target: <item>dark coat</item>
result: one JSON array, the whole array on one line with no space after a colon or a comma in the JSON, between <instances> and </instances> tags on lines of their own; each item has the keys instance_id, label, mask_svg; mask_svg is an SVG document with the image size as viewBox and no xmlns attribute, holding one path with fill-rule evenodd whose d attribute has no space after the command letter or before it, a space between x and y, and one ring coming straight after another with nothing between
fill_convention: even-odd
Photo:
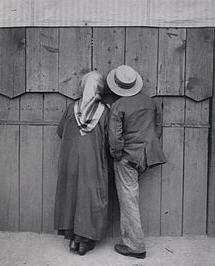
<instances>
[{"instance_id":1,"label":"dark coat","mask_svg":"<svg viewBox=\"0 0 215 266\"><path fill-rule=\"evenodd\" d=\"M107 131L108 113L109 111L106 107L96 127L89 133L84 136L81 136L74 114L74 103L71 103L67 109L61 120L56 133L62 138L59 160L59 167L55 206L55 229L60 230L68 230L78 235L92 239L97 240L101 239L105 234L108 217L107 218L108 198L108 183L107 146Z\"/></svg>"},{"instance_id":2,"label":"dark coat","mask_svg":"<svg viewBox=\"0 0 215 266\"><path fill-rule=\"evenodd\" d=\"M142 92L141 92L133 96L120 98L112 105L110 113L109 124L109 142L111 155L117 160L124 158L140 166L145 166L150 167L165 163L166 159L161 147L161 145L156 130L156 106L153 100Z\"/></svg>"}]
</instances>

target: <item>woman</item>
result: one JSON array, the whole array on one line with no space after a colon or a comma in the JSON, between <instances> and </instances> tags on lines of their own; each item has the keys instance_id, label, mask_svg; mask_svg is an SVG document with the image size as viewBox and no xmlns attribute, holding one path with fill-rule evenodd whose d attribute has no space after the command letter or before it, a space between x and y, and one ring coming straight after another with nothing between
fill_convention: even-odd
<instances>
[{"instance_id":1,"label":"woman","mask_svg":"<svg viewBox=\"0 0 215 266\"><path fill-rule=\"evenodd\" d=\"M68 107L63 116L57 129L57 133L62 140L59 161L59 173L56 193L55 212L55 229L64 234L66 238L70 238L70 250L82 255L95 247L95 241L103 238L105 234L107 222L108 192L108 185L107 146L107 136L108 108L100 101L104 86L104 80L101 74L96 71L92 71L83 76L81 83L82 97L78 100L71 103Z\"/></svg>"}]
</instances>

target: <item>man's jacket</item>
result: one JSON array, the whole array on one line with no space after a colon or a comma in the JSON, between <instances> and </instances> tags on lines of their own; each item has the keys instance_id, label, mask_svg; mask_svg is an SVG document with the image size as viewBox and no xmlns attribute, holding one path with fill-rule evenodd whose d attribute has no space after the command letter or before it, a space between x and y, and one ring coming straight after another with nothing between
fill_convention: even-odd
<instances>
[{"instance_id":1,"label":"man's jacket","mask_svg":"<svg viewBox=\"0 0 215 266\"><path fill-rule=\"evenodd\" d=\"M139 166L146 164L147 167L151 167L157 165L165 163L166 159L161 147L161 145L156 130L156 106L152 99L142 92L141 92L133 96L119 98L111 107L109 122L109 138L110 152L113 158L117 160L124 158L131 162L135 163Z\"/></svg>"}]
</instances>

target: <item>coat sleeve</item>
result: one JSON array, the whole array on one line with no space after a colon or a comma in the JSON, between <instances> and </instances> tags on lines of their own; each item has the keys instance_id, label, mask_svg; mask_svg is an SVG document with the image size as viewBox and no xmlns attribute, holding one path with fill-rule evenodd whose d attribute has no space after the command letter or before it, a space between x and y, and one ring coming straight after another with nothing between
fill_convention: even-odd
<instances>
[{"instance_id":1,"label":"coat sleeve","mask_svg":"<svg viewBox=\"0 0 215 266\"><path fill-rule=\"evenodd\" d=\"M118 110L117 109L114 105L110 112L109 123L108 137L109 139L110 153L114 159L119 160L121 159L122 155L122 151L124 146L123 131L123 117L124 117L122 112Z\"/></svg>"},{"instance_id":2,"label":"coat sleeve","mask_svg":"<svg viewBox=\"0 0 215 266\"><path fill-rule=\"evenodd\" d=\"M64 126L66 119L68 111L68 108L67 108L64 113L62 117L61 118L61 119L57 128L57 131L56 132L59 137L62 138L64 127Z\"/></svg>"}]
</instances>

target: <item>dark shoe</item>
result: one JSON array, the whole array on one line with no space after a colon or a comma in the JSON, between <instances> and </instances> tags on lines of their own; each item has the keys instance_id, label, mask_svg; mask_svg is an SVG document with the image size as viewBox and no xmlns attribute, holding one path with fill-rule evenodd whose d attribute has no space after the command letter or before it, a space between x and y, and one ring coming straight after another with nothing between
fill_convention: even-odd
<instances>
[{"instance_id":1,"label":"dark shoe","mask_svg":"<svg viewBox=\"0 0 215 266\"><path fill-rule=\"evenodd\" d=\"M126 256L130 256L132 257L144 259L146 256L146 252L140 253L136 253L129 251L129 248L125 245L116 244L114 247L115 251L120 254Z\"/></svg>"},{"instance_id":2,"label":"dark shoe","mask_svg":"<svg viewBox=\"0 0 215 266\"><path fill-rule=\"evenodd\" d=\"M73 241L75 240L70 240L69 247L70 251L73 252L77 252L79 248L79 242Z\"/></svg>"},{"instance_id":3,"label":"dark shoe","mask_svg":"<svg viewBox=\"0 0 215 266\"><path fill-rule=\"evenodd\" d=\"M94 249L95 245L95 242L94 241L90 241L88 242L80 242L79 248L78 250L78 254L80 255L84 255L89 251L93 249Z\"/></svg>"}]
</instances>

